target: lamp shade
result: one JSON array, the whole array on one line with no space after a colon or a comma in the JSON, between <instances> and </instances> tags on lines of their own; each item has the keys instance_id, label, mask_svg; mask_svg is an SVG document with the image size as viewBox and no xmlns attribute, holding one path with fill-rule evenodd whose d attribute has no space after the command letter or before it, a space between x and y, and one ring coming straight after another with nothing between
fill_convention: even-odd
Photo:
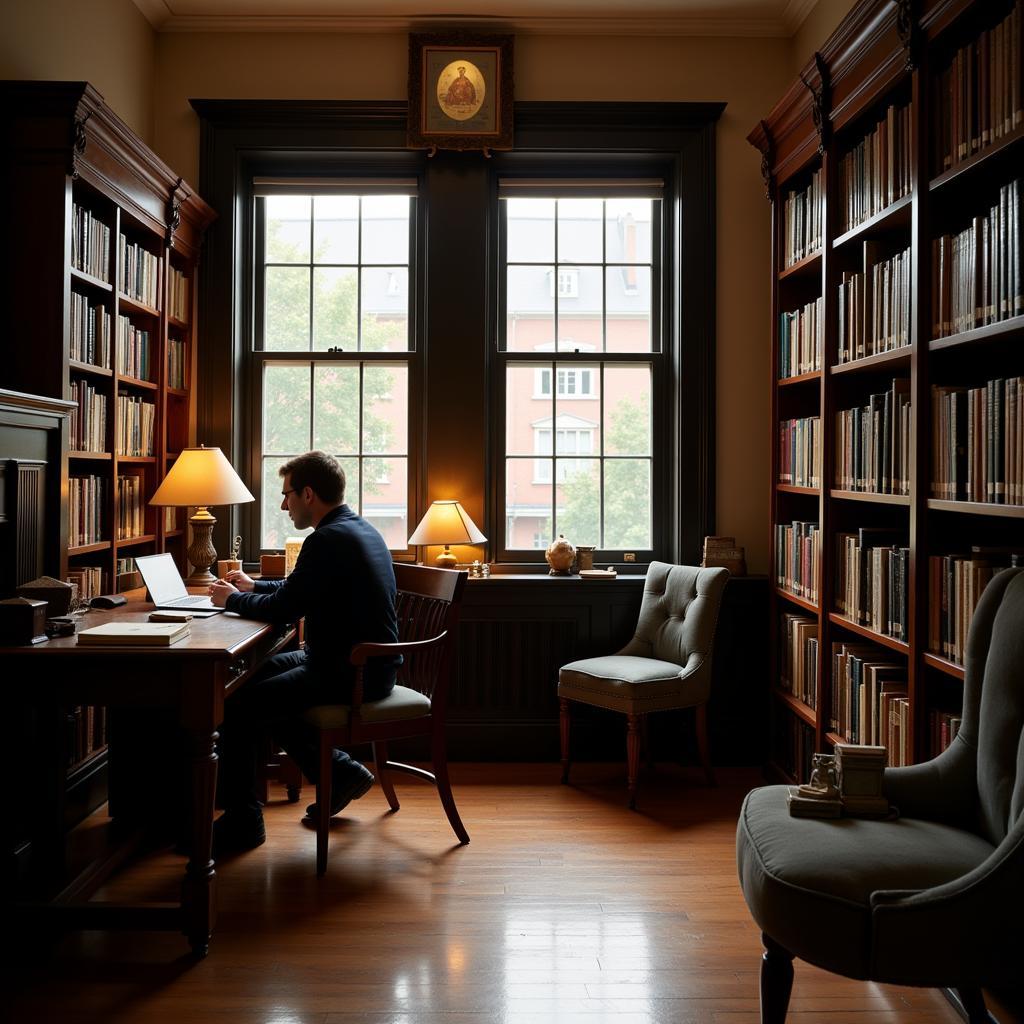
<instances>
[{"instance_id":1,"label":"lamp shade","mask_svg":"<svg viewBox=\"0 0 1024 1024\"><path fill-rule=\"evenodd\" d=\"M482 534L457 500L440 500L432 503L409 540L409 545L468 544L485 543L487 538Z\"/></svg>"},{"instance_id":2,"label":"lamp shade","mask_svg":"<svg viewBox=\"0 0 1024 1024\"><path fill-rule=\"evenodd\" d=\"M255 499L218 447L185 448L180 454L150 500L152 506L214 506L249 502Z\"/></svg>"}]
</instances>

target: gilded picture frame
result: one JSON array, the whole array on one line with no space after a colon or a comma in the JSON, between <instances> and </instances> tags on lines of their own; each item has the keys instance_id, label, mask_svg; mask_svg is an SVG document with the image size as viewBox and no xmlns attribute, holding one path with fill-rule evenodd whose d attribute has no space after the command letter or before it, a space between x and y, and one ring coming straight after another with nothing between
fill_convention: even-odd
<instances>
[{"instance_id":1,"label":"gilded picture frame","mask_svg":"<svg viewBox=\"0 0 1024 1024\"><path fill-rule=\"evenodd\" d=\"M435 150L482 150L486 156L490 150L512 149L513 113L513 67L514 37L510 35L479 35L467 33L434 34L410 34L408 147Z\"/></svg>"}]
</instances>

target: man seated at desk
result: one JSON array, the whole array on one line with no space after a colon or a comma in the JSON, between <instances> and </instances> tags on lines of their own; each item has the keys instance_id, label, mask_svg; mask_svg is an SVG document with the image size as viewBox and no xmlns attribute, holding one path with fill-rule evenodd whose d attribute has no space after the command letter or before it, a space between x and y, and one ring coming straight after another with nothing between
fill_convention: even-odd
<instances>
[{"instance_id":1,"label":"man seated at desk","mask_svg":"<svg viewBox=\"0 0 1024 1024\"><path fill-rule=\"evenodd\" d=\"M292 573L282 581L255 581L238 570L210 586L212 602L244 617L283 624L305 618L305 649L277 654L227 702L219 747L219 799L226 812L215 824L215 850L249 849L265 842L264 820L256 791L258 764L267 732L272 733L313 783L318 779L318 742L315 734L296 719L303 711L321 704L350 703L355 670L348 661L352 648L359 642L397 642L395 603L396 585L390 552L378 531L344 504L346 473L332 456L316 450L293 459L278 471L283 478L281 506L298 529L315 528L305 540ZM330 813L335 814L371 787L374 775L339 749L334 750ZM364 671L364 700L379 700L390 694L395 682L395 662L385 659L371 659ZM316 805L310 805L306 813L315 818Z\"/></svg>"}]
</instances>

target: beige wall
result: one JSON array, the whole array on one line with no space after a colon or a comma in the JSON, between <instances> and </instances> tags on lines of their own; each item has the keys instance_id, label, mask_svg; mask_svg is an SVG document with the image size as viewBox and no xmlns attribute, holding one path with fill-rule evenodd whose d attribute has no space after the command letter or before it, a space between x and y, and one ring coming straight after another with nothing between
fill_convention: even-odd
<instances>
[{"instance_id":1,"label":"beige wall","mask_svg":"<svg viewBox=\"0 0 1024 1024\"><path fill-rule=\"evenodd\" d=\"M812 57L814 52L820 49L842 19L852 8L851 0L817 0L816 4L792 38L790 49L790 71L795 78Z\"/></svg>"},{"instance_id":2,"label":"beige wall","mask_svg":"<svg viewBox=\"0 0 1024 1024\"><path fill-rule=\"evenodd\" d=\"M583 37L519 35L516 41L516 97L523 100L726 101L728 105L718 126L718 239L717 530L735 536L747 547L751 572L767 569L768 460L770 439L767 434L769 361L769 206L763 195L758 155L744 137L789 83L789 39ZM386 99L406 96L407 43L404 35L366 35L166 34L158 37L154 113L154 147L169 164L194 182L198 177L198 124L188 98L253 98Z\"/></svg>"},{"instance_id":3,"label":"beige wall","mask_svg":"<svg viewBox=\"0 0 1024 1024\"><path fill-rule=\"evenodd\" d=\"M40 80L81 80L91 82L123 120L146 141L152 140L152 110L156 35L132 0L4 0L0 20L0 78Z\"/></svg>"}]
</instances>

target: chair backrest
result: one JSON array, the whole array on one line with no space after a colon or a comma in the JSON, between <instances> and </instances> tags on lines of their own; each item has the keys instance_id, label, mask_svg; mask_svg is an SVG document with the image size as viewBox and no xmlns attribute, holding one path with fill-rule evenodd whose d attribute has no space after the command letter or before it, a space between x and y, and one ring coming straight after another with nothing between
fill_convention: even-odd
<instances>
[{"instance_id":1,"label":"chair backrest","mask_svg":"<svg viewBox=\"0 0 1024 1024\"><path fill-rule=\"evenodd\" d=\"M1024 568L1006 569L995 575L983 593L971 622L966 653L962 724L955 742L965 743L976 751L977 777L980 823L983 833L994 844L999 845L1024 811Z\"/></svg>"},{"instance_id":2,"label":"chair backrest","mask_svg":"<svg viewBox=\"0 0 1024 1024\"><path fill-rule=\"evenodd\" d=\"M724 587L729 574L725 568L706 568L651 562L647 573L641 608L634 638L621 653L652 658L677 664L685 668L693 668L692 659L710 658L714 634Z\"/></svg>"},{"instance_id":3,"label":"chair backrest","mask_svg":"<svg viewBox=\"0 0 1024 1024\"><path fill-rule=\"evenodd\" d=\"M469 574L440 568L394 563L397 590L396 603L399 643L429 640L446 632L445 642L422 653L406 657L398 673L401 684L417 690L430 698L435 713L445 706L451 665L463 592Z\"/></svg>"}]
</instances>

